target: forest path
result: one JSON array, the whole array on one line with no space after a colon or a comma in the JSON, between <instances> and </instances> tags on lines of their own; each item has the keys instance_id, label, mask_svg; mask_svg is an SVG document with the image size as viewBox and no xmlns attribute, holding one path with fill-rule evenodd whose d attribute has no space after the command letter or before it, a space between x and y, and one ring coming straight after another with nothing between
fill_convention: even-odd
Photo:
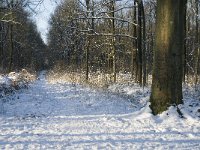
<instances>
[{"instance_id":1,"label":"forest path","mask_svg":"<svg viewBox=\"0 0 200 150\"><path fill-rule=\"evenodd\" d=\"M49 84L45 77L45 73L41 73L38 80L33 84L32 84L28 90L24 90L23 92L15 94L9 102L4 104L4 108L3 113L4 115L9 116L24 117L24 114L28 116L30 115L32 116L39 117L46 116L44 117L53 116L57 116L92 115L117 114L124 114L132 112L135 110L136 106L134 105L128 100L116 94L107 93L102 91L102 92L97 90L85 87L80 85L68 84Z\"/></svg>"},{"instance_id":2,"label":"forest path","mask_svg":"<svg viewBox=\"0 0 200 150\"><path fill-rule=\"evenodd\" d=\"M154 149L158 148L169 149L200 149L200 126L198 121L194 119L184 120L181 119L175 115L167 118L167 116L161 117L162 116L155 117L151 115L148 105L140 110L127 100L117 95L98 91L78 85L68 84L49 84L45 78L45 74L43 73L36 82L31 85L29 89L15 94L16 95L11 96L7 102L3 103L3 112L0 116L0 149L74 149ZM173 109L172 114L176 112Z\"/></svg>"}]
</instances>

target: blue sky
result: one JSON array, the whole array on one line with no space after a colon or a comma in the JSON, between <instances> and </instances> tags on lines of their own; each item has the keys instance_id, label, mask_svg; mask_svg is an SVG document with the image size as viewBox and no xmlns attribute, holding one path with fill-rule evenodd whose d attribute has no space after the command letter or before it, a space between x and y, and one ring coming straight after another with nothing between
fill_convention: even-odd
<instances>
[{"instance_id":1,"label":"blue sky","mask_svg":"<svg viewBox=\"0 0 200 150\"><path fill-rule=\"evenodd\" d=\"M36 22L37 26L38 29L41 34L42 38L46 44L47 41L47 37L46 37L47 35L49 26L48 23L50 16L54 11L56 6L58 5L59 1L60 0L44 0L42 4L38 6L36 10L37 14L34 14L33 17Z\"/></svg>"}]
</instances>

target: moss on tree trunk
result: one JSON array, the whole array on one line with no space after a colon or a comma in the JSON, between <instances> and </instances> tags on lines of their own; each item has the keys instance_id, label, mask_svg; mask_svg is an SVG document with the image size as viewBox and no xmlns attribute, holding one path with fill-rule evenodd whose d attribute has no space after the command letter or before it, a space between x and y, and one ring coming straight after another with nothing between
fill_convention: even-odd
<instances>
[{"instance_id":1,"label":"moss on tree trunk","mask_svg":"<svg viewBox=\"0 0 200 150\"><path fill-rule=\"evenodd\" d=\"M170 0L158 0L157 2L156 35L156 39L154 53L153 74L152 91L150 99L151 104L150 106L154 114L162 113L164 111L171 105L175 104L176 105L183 103L182 98L182 76L183 72L184 38L184 11L186 3L186 0L176 0L178 1Z\"/></svg>"}]
</instances>

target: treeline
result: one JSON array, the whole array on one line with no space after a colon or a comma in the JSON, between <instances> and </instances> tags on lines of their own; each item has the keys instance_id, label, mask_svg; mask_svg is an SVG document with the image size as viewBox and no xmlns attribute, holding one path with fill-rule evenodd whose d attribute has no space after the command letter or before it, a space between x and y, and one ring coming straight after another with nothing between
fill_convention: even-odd
<instances>
[{"instance_id":1,"label":"treeline","mask_svg":"<svg viewBox=\"0 0 200 150\"><path fill-rule=\"evenodd\" d=\"M1 0L0 3L0 72L8 72L16 70L20 70L22 68L27 68L35 70L42 69L44 66L45 57L44 56L46 46L41 38L40 34L37 30L36 24L32 21L30 13L26 9L30 3L29 1L7 0Z\"/></svg>"},{"instance_id":2,"label":"treeline","mask_svg":"<svg viewBox=\"0 0 200 150\"><path fill-rule=\"evenodd\" d=\"M73 71L84 71L86 76L86 81L88 78L88 73L91 72L100 71L104 73L108 73L112 75L112 81L116 82L116 74L119 72L130 72L134 80L142 85L145 85L149 74L152 74L153 51L155 43L155 22L156 0L149 0L145 1L139 0L126 1L110 0L87 0L83 1L77 0L68 0L62 2L56 9L50 20L50 29L48 37L48 54L50 65L53 66L57 64L63 65L69 67L65 69ZM199 75L199 61L200 57L199 50L199 0L188 0L187 6L187 10L185 13L185 32L186 36L185 40L184 65L184 77L193 77Z\"/></svg>"},{"instance_id":3,"label":"treeline","mask_svg":"<svg viewBox=\"0 0 200 150\"><path fill-rule=\"evenodd\" d=\"M125 5L123 2L107 1L97 1L87 0L82 3L82 1L75 0L70 0L68 1L63 1L52 16L50 22L51 27L50 29L48 42L51 53L52 62L56 63L58 61L71 67L73 71L80 70L85 71L87 81L89 72L98 71L111 74L112 76L112 81L116 81L116 73L121 72L131 72L139 76L137 80L141 81L142 71L142 57L145 58L142 53L143 49L142 42L144 38L141 25L139 36L140 34L140 39L137 40L137 31L138 27L137 23L138 19L143 26L143 18L138 16L139 11L141 16L144 10L142 2L136 4L140 5L140 11L135 3L129 2ZM138 69L133 71L132 68L136 68Z\"/></svg>"}]
</instances>

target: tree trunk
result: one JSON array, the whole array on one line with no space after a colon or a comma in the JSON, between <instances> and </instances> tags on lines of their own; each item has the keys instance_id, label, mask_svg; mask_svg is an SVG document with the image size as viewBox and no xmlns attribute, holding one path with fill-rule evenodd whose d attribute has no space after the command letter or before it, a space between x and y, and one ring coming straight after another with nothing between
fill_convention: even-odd
<instances>
[{"instance_id":1,"label":"tree trunk","mask_svg":"<svg viewBox=\"0 0 200 150\"><path fill-rule=\"evenodd\" d=\"M86 38L86 81L88 81L89 77L89 54L90 40L89 33L87 33ZM88 18L89 16L90 4L90 0L86 0L87 14L86 12L87 16ZM87 29L89 29L89 20L87 17ZM88 32L90 32L89 30Z\"/></svg>"},{"instance_id":2,"label":"tree trunk","mask_svg":"<svg viewBox=\"0 0 200 150\"><path fill-rule=\"evenodd\" d=\"M138 39L137 43L138 51L138 58L137 56L138 60L138 69L137 74L138 72L137 78L138 78L137 80L142 87L142 63L143 65L142 58L143 54L142 53L142 1L140 0L138 0L138 37L137 35Z\"/></svg>"},{"instance_id":3,"label":"tree trunk","mask_svg":"<svg viewBox=\"0 0 200 150\"><path fill-rule=\"evenodd\" d=\"M145 17L145 13L144 8L143 1L141 0L141 4L142 18L142 32L143 30L142 35L142 40L143 38L142 45L142 64L143 80L142 82L143 88L146 84L147 75L146 70L146 26Z\"/></svg>"},{"instance_id":4,"label":"tree trunk","mask_svg":"<svg viewBox=\"0 0 200 150\"><path fill-rule=\"evenodd\" d=\"M111 47L112 51L112 56L113 62L112 66L113 64L112 69L113 76L112 78L113 82L116 82L116 57L115 42L115 18L114 20L115 14L115 0L111 0L111 17L113 18L112 21L112 31L111 31L113 36L112 37L112 44L111 42L112 49Z\"/></svg>"},{"instance_id":5,"label":"tree trunk","mask_svg":"<svg viewBox=\"0 0 200 150\"><path fill-rule=\"evenodd\" d=\"M175 3L174 0L157 0L156 21L156 33L155 46L154 55L153 72L152 91L150 99L151 104L150 106L154 115L161 113L167 109L171 105L177 105L183 103L182 98L183 98L182 93L182 84L183 64L184 46L183 48L184 42L184 11L186 3L186 0L177 0Z\"/></svg>"},{"instance_id":6,"label":"tree trunk","mask_svg":"<svg viewBox=\"0 0 200 150\"><path fill-rule=\"evenodd\" d=\"M9 50L10 50L9 54L10 52L9 56L10 54L9 59L9 67L8 65L9 69L8 67L8 72L11 72L12 71L13 63L13 56L14 52L13 37L13 25L14 24L10 23L9 28Z\"/></svg>"},{"instance_id":7,"label":"tree trunk","mask_svg":"<svg viewBox=\"0 0 200 150\"><path fill-rule=\"evenodd\" d=\"M132 60L131 73L131 77L133 80L134 72L134 68L135 70L135 77L137 74L137 63L136 59L137 55L137 39L133 39L133 45L132 56ZM133 16L133 21L136 25L137 24L137 20L136 18L137 14L136 11L137 13L136 6L136 1L134 1ZM137 38L137 26L135 25L133 25L133 37Z\"/></svg>"},{"instance_id":8,"label":"tree trunk","mask_svg":"<svg viewBox=\"0 0 200 150\"><path fill-rule=\"evenodd\" d=\"M185 79L187 72L187 64L186 66L187 62L187 49L186 44L187 46L186 41L187 41L186 38L187 34L186 30L187 32L186 19L186 13L187 7L185 4L184 15L184 25L183 23L184 27L184 38L185 36L184 43L184 53L183 57L184 55L183 59L184 63L183 70L183 80L185 83L186 79L186 77Z\"/></svg>"},{"instance_id":9,"label":"tree trunk","mask_svg":"<svg viewBox=\"0 0 200 150\"><path fill-rule=\"evenodd\" d=\"M86 81L88 81L89 77L89 48L90 44L88 36L86 39Z\"/></svg>"},{"instance_id":10,"label":"tree trunk","mask_svg":"<svg viewBox=\"0 0 200 150\"><path fill-rule=\"evenodd\" d=\"M196 5L196 16L195 20L196 24L196 33L195 37L196 41L196 47L195 45L196 49L196 58L195 73L195 86L197 85L199 78L198 80L199 70L200 64L199 66L200 60L200 55L199 40L199 25L198 20L199 22L198 17L198 9L199 11L198 4L199 6L198 1L198 0L195 1Z\"/></svg>"},{"instance_id":11,"label":"tree trunk","mask_svg":"<svg viewBox=\"0 0 200 150\"><path fill-rule=\"evenodd\" d=\"M4 23L0 22L0 70L2 68L3 70L3 53L4 49L3 51L4 46L3 41L3 33L4 27L3 29L3 24Z\"/></svg>"}]
</instances>

